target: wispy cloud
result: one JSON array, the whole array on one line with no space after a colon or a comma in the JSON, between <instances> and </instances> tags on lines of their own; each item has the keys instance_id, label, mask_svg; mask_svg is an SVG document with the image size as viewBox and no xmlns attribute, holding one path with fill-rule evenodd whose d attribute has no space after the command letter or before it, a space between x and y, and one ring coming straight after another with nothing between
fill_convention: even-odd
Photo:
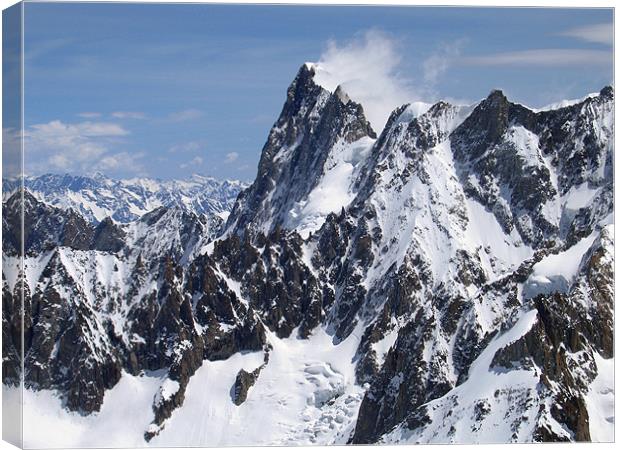
<instances>
[{"instance_id":1,"label":"wispy cloud","mask_svg":"<svg viewBox=\"0 0 620 450\"><path fill-rule=\"evenodd\" d=\"M168 115L168 120L174 122L180 122L198 119L204 115L202 111L195 109L188 109L180 111L174 112Z\"/></svg>"},{"instance_id":2,"label":"wispy cloud","mask_svg":"<svg viewBox=\"0 0 620 450\"><path fill-rule=\"evenodd\" d=\"M79 138L114 136L124 136L130 133L119 125L114 123L104 122L93 122L89 121L73 124L68 124L59 120L55 120L47 123L31 125L29 132L26 135L31 137L42 138L54 143L70 141Z\"/></svg>"},{"instance_id":3,"label":"wispy cloud","mask_svg":"<svg viewBox=\"0 0 620 450\"><path fill-rule=\"evenodd\" d=\"M341 43L332 40L328 42L327 47L314 67L316 72L315 79L319 84L333 92L340 84L354 102L362 103L366 116L376 131L380 132L394 109L406 103L421 101L431 102L438 97L437 85L452 64L458 59L467 40L462 39L440 44L436 50L422 62L422 73L415 79L405 76L402 67L403 55L401 43L390 35L382 31L374 29L358 35L351 40Z\"/></svg>"},{"instance_id":4,"label":"wispy cloud","mask_svg":"<svg viewBox=\"0 0 620 450\"><path fill-rule=\"evenodd\" d=\"M91 172L100 167L104 169L118 168L124 171L131 171L138 168L136 162L144 154L115 153L111 150L114 144L129 134L128 130L115 123L86 121L77 123L66 123L59 120L55 120L45 123L31 125L24 133L25 151L32 156L28 160L33 161L25 170L37 172L51 170L56 170L66 172Z\"/></svg>"},{"instance_id":5,"label":"wispy cloud","mask_svg":"<svg viewBox=\"0 0 620 450\"><path fill-rule=\"evenodd\" d=\"M463 39L459 39L453 42L441 44L433 54L424 60L423 67L424 79L428 89L434 89L440 79L453 63L455 59L459 57L462 48L467 40Z\"/></svg>"},{"instance_id":6,"label":"wispy cloud","mask_svg":"<svg viewBox=\"0 0 620 450\"><path fill-rule=\"evenodd\" d=\"M62 49L75 42L73 39L61 38L56 39L36 39L29 41L29 45L25 47L24 58L30 61L57 51Z\"/></svg>"},{"instance_id":7,"label":"wispy cloud","mask_svg":"<svg viewBox=\"0 0 620 450\"><path fill-rule=\"evenodd\" d=\"M273 116L269 114L258 114L248 119L248 123L255 124L263 125L264 124L272 124L275 120Z\"/></svg>"},{"instance_id":8,"label":"wispy cloud","mask_svg":"<svg viewBox=\"0 0 620 450\"><path fill-rule=\"evenodd\" d=\"M109 116L115 119L146 119L147 115L143 112L129 111L116 111L108 114ZM95 119L100 118L104 116L104 114L97 112L81 112L76 115L79 117L87 119Z\"/></svg>"},{"instance_id":9,"label":"wispy cloud","mask_svg":"<svg viewBox=\"0 0 620 450\"><path fill-rule=\"evenodd\" d=\"M91 119L94 118L98 118L102 116L102 114L98 112L81 112L76 115L83 118Z\"/></svg>"},{"instance_id":10,"label":"wispy cloud","mask_svg":"<svg viewBox=\"0 0 620 450\"><path fill-rule=\"evenodd\" d=\"M590 42L611 45L613 44L613 23L599 23L601 24L596 24L573 28L559 34L564 36L568 36Z\"/></svg>"},{"instance_id":11,"label":"wispy cloud","mask_svg":"<svg viewBox=\"0 0 620 450\"><path fill-rule=\"evenodd\" d=\"M188 142L176 144L169 148L168 151L170 153L180 153L195 152L206 148L206 141L191 141Z\"/></svg>"},{"instance_id":12,"label":"wispy cloud","mask_svg":"<svg viewBox=\"0 0 620 450\"><path fill-rule=\"evenodd\" d=\"M140 174L144 172L143 166L140 160L144 158L145 154L144 152L131 153L127 152L120 152L117 153L106 155L100 159L98 166L100 170L117 170L121 169L125 171Z\"/></svg>"},{"instance_id":13,"label":"wispy cloud","mask_svg":"<svg viewBox=\"0 0 620 450\"><path fill-rule=\"evenodd\" d=\"M122 119L138 119L136 120L144 119L146 118L146 114L142 112L128 111L117 111L111 113L111 116L115 118Z\"/></svg>"},{"instance_id":14,"label":"wispy cloud","mask_svg":"<svg viewBox=\"0 0 620 450\"><path fill-rule=\"evenodd\" d=\"M202 157L198 156L196 156L189 161L185 163L180 164L179 167L182 169L190 168L202 165L204 161Z\"/></svg>"},{"instance_id":15,"label":"wispy cloud","mask_svg":"<svg viewBox=\"0 0 620 450\"><path fill-rule=\"evenodd\" d=\"M401 74L398 70L402 59L396 41L385 33L375 30L371 30L343 44L339 44L335 41L329 41L327 47L316 65L316 81L328 90L334 91L340 84L354 101L361 103L368 118L375 130L380 131L383 127L393 109L418 97L417 93L413 88L412 82Z\"/></svg>"},{"instance_id":16,"label":"wispy cloud","mask_svg":"<svg viewBox=\"0 0 620 450\"><path fill-rule=\"evenodd\" d=\"M238 152L230 152L225 155L225 160L223 161L227 164L233 163L235 161L239 158L239 156Z\"/></svg>"},{"instance_id":17,"label":"wispy cloud","mask_svg":"<svg viewBox=\"0 0 620 450\"><path fill-rule=\"evenodd\" d=\"M612 55L611 51L578 49L536 49L492 54L488 55L475 56L471 56L460 58L460 62L470 65L497 66L539 66L556 67L588 65L607 65L612 63Z\"/></svg>"}]
</instances>

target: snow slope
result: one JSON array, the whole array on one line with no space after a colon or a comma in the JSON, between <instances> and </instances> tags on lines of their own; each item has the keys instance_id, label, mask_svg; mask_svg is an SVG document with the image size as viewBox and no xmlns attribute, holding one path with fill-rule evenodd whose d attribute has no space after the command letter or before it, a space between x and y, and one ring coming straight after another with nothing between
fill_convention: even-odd
<instances>
[{"instance_id":1,"label":"snow slope","mask_svg":"<svg viewBox=\"0 0 620 450\"><path fill-rule=\"evenodd\" d=\"M520 338L536 323L537 313L534 309L522 315L516 323L508 330L492 340L470 367L467 381L448 392L445 396L427 403L427 410L432 422L429 426L413 432L400 427L385 436L384 443L498 443L505 442L514 433L513 421L526 415L525 426L518 429L517 434L513 440L517 442L527 441L531 435L535 422L536 408L522 410L516 406L520 398L526 398L536 391L539 375L536 371L524 370L498 371L491 368L491 361L497 351Z\"/></svg>"},{"instance_id":2,"label":"snow slope","mask_svg":"<svg viewBox=\"0 0 620 450\"><path fill-rule=\"evenodd\" d=\"M547 256L533 266L533 271L527 280L524 285L524 294L526 298L530 298L540 293L565 292L569 289L578 273L582 260L582 258L595 241L599 233L594 233L584 238L566 250L556 254L552 254Z\"/></svg>"},{"instance_id":3,"label":"snow slope","mask_svg":"<svg viewBox=\"0 0 620 450\"><path fill-rule=\"evenodd\" d=\"M337 143L324 166L323 173L317 185L304 200L297 202L289 212L289 216L285 223L286 228L297 230L303 238L307 238L309 234L315 232L322 226L327 215L333 212L339 213L342 208L346 208L354 198L356 193L354 183L359 176L365 161L375 141L374 139L365 137L351 144L341 141Z\"/></svg>"},{"instance_id":4,"label":"snow slope","mask_svg":"<svg viewBox=\"0 0 620 450\"><path fill-rule=\"evenodd\" d=\"M36 424L36 426L24 426L24 448L121 447L145 447L143 434L152 419L151 405L160 385L165 378L165 373L155 373L136 377L124 372L121 380L114 388L106 393L104 403L100 412L85 416L68 411L63 407L61 399L52 391L40 391L24 390L24 424ZM19 389L3 387L3 395L13 396L19 395Z\"/></svg>"},{"instance_id":5,"label":"snow slope","mask_svg":"<svg viewBox=\"0 0 620 450\"><path fill-rule=\"evenodd\" d=\"M354 384L354 367L352 361L359 339L355 333L338 345L333 345L331 337L319 328L308 340L295 338L279 339L272 333L267 334L273 349L269 354L269 361L248 393L248 399L238 407L232 402L231 389L239 370L253 371L263 363L263 352L238 354L224 361L205 362L190 381L184 406L167 421L164 429L151 443L158 446L178 446L182 435L184 445L220 446L225 445L279 445L330 444L347 442L347 432L354 422L363 390Z\"/></svg>"},{"instance_id":6,"label":"snow slope","mask_svg":"<svg viewBox=\"0 0 620 450\"><path fill-rule=\"evenodd\" d=\"M615 407L614 358L605 359L596 353L595 360L599 373L591 385L586 401L590 423L590 427L591 437L593 442L610 442L614 441L615 420Z\"/></svg>"},{"instance_id":7,"label":"snow slope","mask_svg":"<svg viewBox=\"0 0 620 450\"><path fill-rule=\"evenodd\" d=\"M294 338L280 339L269 332L269 341L273 346L268 363L261 372L255 385L250 389L247 400L238 407L232 401L231 390L239 369L251 371L263 364L263 352L239 353L224 361L206 361L191 379L187 388L185 404L165 423L164 430L147 445L143 437L153 419L152 405L154 400L172 387L165 372L149 373L139 376L123 373L121 380L114 388L107 392L100 412L85 416L64 410L61 400L51 391L24 390L24 421L35 426L25 427L24 445L30 448L44 447L57 448L87 447L200 446L244 445L250 442L255 445L345 444L352 429L363 394L363 388L354 384L354 366L352 362L359 340L356 332L336 346L324 329L318 329L308 340ZM17 389L4 387L3 394L10 397L20 394Z\"/></svg>"}]
</instances>

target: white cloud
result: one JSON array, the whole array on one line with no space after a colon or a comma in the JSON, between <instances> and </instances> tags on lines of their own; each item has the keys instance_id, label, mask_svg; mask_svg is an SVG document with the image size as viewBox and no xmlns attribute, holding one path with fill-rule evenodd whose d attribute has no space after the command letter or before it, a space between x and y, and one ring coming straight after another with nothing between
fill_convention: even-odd
<instances>
[{"instance_id":1,"label":"white cloud","mask_svg":"<svg viewBox=\"0 0 620 450\"><path fill-rule=\"evenodd\" d=\"M509 52L487 55L463 57L459 59L463 64L490 66L538 66L559 67L589 65L602 65L611 64L613 55L610 51L576 49L538 49L534 50L529 50Z\"/></svg>"},{"instance_id":2,"label":"white cloud","mask_svg":"<svg viewBox=\"0 0 620 450\"><path fill-rule=\"evenodd\" d=\"M79 117L91 119L89 118L97 118L101 117L101 113L95 112L82 112L77 114Z\"/></svg>"},{"instance_id":3,"label":"white cloud","mask_svg":"<svg viewBox=\"0 0 620 450\"><path fill-rule=\"evenodd\" d=\"M95 160L107 151L104 142L107 138L123 136L129 133L123 128L115 124L100 122L85 122L74 124L67 124L56 120L47 123L32 125L25 133L25 151L30 152L51 154L49 161L52 166L57 169L69 169L71 164Z\"/></svg>"},{"instance_id":4,"label":"white cloud","mask_svg":"<svg viewBox=\"0 0 620 450\"><path fill-rule=\"evenodd\" d=\"M118 124L103 122L94 122L90 121L75 123L66 123L59 120L55 120L45 123L32 125L24 133L24 149L26 153L28 163L24 170L30 172L60 171L65 172L89 172L100 169L117 169L125 171L131 171L139 168L136 161L145 155L139 153L131 154L124 152L114 154L110 151L110 147L123 137L130 133Z\"/></svg>"},{"instance_id":5,"label":"white cloud","mask_svg":"<svg viewBox=\"0 0 620 450\"><path fill-rule=\"evenodd\" d=\"M398 69L401 61L396 42L384 33L375 30L371 30L352 40L341 45L334 41L328 42L327 48L315 66L316 73L315 77L316 83L333 92L340 84L353 101L361 103L368 118L376 132L380 132L393 109L403 104L419 98L410 81L400 73Z\"/></svg>"},{"instance_id":6,"label":"white cloud","mask_svg":"<svg viewBox=\"0 0 620 450\"><path fill-rule=\"evenodd\" d=\"M571 29L559 34L562 35L572 37L590 42L612 45L613 43L613 23L603 23L599 24L589 25Z\"/></svg>"},{"instance_id":7,"label":"white cloud","mask_svg":"<svg viewBox=\"0 0 620 450\"><path fill-rule=\"evenodd\" d=\"M98 170L117 170L121 169L125 171L138 173L143 172L143 167L140 161L146 154L143 152L132 153L126 152L118 152L120 153L110 154L102 157L98 164Z\"/></svg>"},{"instance_id":8,"label":"white cloud","mask_svg":"<svg viewBox=\"0 0 620 450\"><path fill-rule=\"evenodd\" d=\"M434 88L440 79L452 64L455 59L460 55L462 46L464 45L465 41L464 39L460 39L453 42L441 44L435 53L424 60L423 65L424 80L429 88Z\"/></svg>"},{"instance_id":9,"label":"white cloud","mask_svg":"<svg viewBox=\"0 0 620 450\"><path fill-rule=\"evenodd\" d=\"M49 165L53 168L59 169L64 171L69 169L71 165L71 161L67 155L61 154L53 154L48 160Z\"/></svg>"},{"instance_id":10,"label":"white cloud","mask_svg":"<svg viewBox=\"0 0 620 450\"><path fill-rule=\"evenodd\" d=\"M189 142L176 144L169 148L168 151L170 153L193 152L206 148L206 143L203 141L191 141Z\"/></svg>"},{"instance_id":11,"label":"white cloud","mask_svg":"<svg viewBox=\"0 0 620 450\"><path fill-rule=\"evenodd\" d=\"M50 140L76 139L82 137L119 136L127 135L129 133L124 128L117 124L104 122L92 122L88 121L75 124L68 124L58 120L55 120L47 123L32 125L26 135L27 136Z\"/></svg>"},{"instance_id":12,"label":"white cloud","mask_svg":"<svg viewBox=\"0 0 620 450\"><path fill-rule=\"evenodd\" d=\"M146 117L145 113L141 112L129 111L117 111L111 113L111 116L115 118L122 119L145 119Z\"/></svg>"},{"instance_id":13,"label":"white cloud","mask_svg":"<svg viewBox=\"0 0 620 450\"><path fill-rule=\"evenodd\" d=\"M2 149L3 163L6 164L7 160L11 160L11 169L7 172L15 172L21 170L15 167L21 167L21 148L22 134L20 130L11 127L2 129ZM9 169L8 167L4 167L3 170Z\"/></svg>"},{"instance_id":14,"label":"white cloud","mask_svg":"<svg viewBox=\"0 0 620 450\"><path fill-rule=\"evenodd\" d=\"M186 109L178 112L174 112L168 115L168 120L174 122L180 122L185 121L194 120L203 116L203 112L199 110L195 109Z\"/></svg>"},{"instance_id":15,"label":"white cloud","mask_svg":"<svg viewBox=\"0 0 620 450\"><path fill-rule=\"evenodd\" d=\"M197 156L190 160L189 162L180 164L179 167L182 169L190 168L202 165L204 161L202 157L198 156Z\"/></svg>"},{"instance_id":16,"label":"white cloud","mask_svg":"<svg viewBox=\"0 0 620 450\"><path fill-rule=\"evenodd\" d=\"M223 161L227 164L229 164L237 160L239 156L240 155L236 152L230 152L225 155L225 161Z\"/></svg>"}]
</instances>

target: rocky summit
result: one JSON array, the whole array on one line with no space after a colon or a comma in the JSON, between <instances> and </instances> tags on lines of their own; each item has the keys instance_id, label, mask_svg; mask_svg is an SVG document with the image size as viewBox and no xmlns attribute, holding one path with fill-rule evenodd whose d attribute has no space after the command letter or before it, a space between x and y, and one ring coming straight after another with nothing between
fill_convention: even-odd
<instances>
[{"instance_id":1,"label":"rocky summit","mask_svg":"<svg viewBox=\"0 0 620 450\"><path fill-rule=\"evenodd\" d=\"M3 205L3 379L6 396L24 380L24 403L34 420L63 420L81 432L67 433L67 446L79 445L87 434L90 446L111 446L111 431L130 436L137 445L240 445L524 442L613 440L614 410L613 358L614 286L613 120L614 94L612 87L558 108L537 110L512 102L498 89L473 105L406 104L393 111L383 130L373 130L360 105L339 86L333 93L316 82L314 65L304 64L289 87L281 114L269 133L253 184L237 188L233 205L230 185L216 194L194 179L190 194L171 194L168 185L56 176L25 182L25 191L6 196ZM137 192L152 192L139 203L117 203ZM102 186L124 193L101 197Z\"/></svg>"}]
</instances>

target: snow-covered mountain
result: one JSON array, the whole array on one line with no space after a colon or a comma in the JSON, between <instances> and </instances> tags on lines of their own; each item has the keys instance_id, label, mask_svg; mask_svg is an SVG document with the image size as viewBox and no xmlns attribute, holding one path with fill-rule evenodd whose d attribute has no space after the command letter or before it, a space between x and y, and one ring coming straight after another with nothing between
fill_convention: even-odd
<instances>
[{"instance_id":1,"label":"snow-covered mountain","mask_svg":"<svg viewBox=\"0 0 620 450\"><path fill-rule=\"evenodd\" d=\"M247 187L245 183L233 180L220 180L195 174L186 180L161 180L146 178L137 178L122 180L113 180L99 173L91 177L87 176L48 174L37 176L28 176L24 178L24 187L39 200L53 206L65 209L71 208L80 213L89 221L97 223L107 217L119 223L128 223L159 207L179 207L196 214L217 214L225 220L240 191ZM3 202L19 185L19 180L3 180Z\"/></svg>"},{"instance_id":2,"label":"snow-covered mountain","mask_svg":"<svg viewBox=\"0 0 620 450\"><path fill-rule=\"evenodd\" d=\"M3 381L7 398L15 396L20 367L19 286L25 286L25 440L31 445L71 446L300 444L452 442L611 441L614 429L613 340L614 227L613 222L613 89L609 87L580 101L536 111L510 101L498 90L474 105L411 104L396 109L379 135L368 125L363 108L339 88L331 93L316 81L314 65L304 64L289 88L284 106L263 149L256 180L238 197L222 235L215 241L202 217L179 208L161 208L127 224L87 221L73 211L44 204L26 195L26 257L22 273L16 255L19 241L3 241ZM18 196L3 202L3 235L14 236L20 224ZM50 437L61 422L66 432Z\"/></svg>"}]
</instances>

